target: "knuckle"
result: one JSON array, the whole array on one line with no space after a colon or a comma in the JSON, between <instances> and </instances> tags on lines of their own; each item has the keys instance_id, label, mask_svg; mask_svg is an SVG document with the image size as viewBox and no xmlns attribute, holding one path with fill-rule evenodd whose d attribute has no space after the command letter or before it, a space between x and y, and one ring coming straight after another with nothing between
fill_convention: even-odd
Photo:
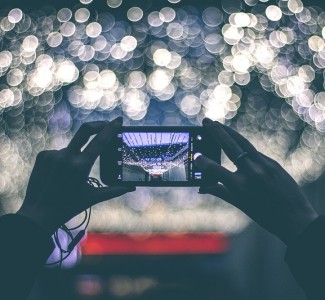
<instances>
[{"instance_id":1,"label":"knuckle","mask_svg":"<svg viewBox=\"0 0 325 300\"><path fill-rule=\"evenodd\" d=\"M84 173L82 172L86 169L86 165L84 161L81 157L70 157L65 163L65 167L74 172Z\"/></svg>"},{"instance_id":2,"label":"knuckle","mask_svg":"<svg viewBox=\"0 0 325 300\"><path fill-rule=\"evenodd\" d=\"M86 133L89 129L89 122L88 122L81 124L81 125L79 129L79 131L84 132L86 131Z\"/></svg>"},{"instance_id":3,"label":"knuckle","mask_svg":"<svg viewBox=\"0 0 325 300\"><path fill-rule=\"evenodd\" d=\"M68 151L67 153L66 149L61 149L63 150L58 150L54 153L53 154L52 159L53 157L53 160L60 164L65 164L69 162Z\"/></svg>"},{"instance_id":4,"label":"knuckle","mask_svg":"<svg viewBox=\"0 0 325 300\"><path fill-rule=\"evenodd\" d=\"M59 169L73 169L80 170L84 164L82 157L78 155L71 155L67 149L62 149L54 152L51 156L51 160L55 163L61 168Z\"/></svg>"},{"instance_id":5,"label":"knuckle","mask_svg":"<svg viewBox=\"0 0 325 300\"><path fill-rule=\"evenodd\" d=\"M47 151L45 150L46 151L42 151L37 154L36 161L40 161L44 160L47 155Z\"/></svg>"},{"instance_id":6,"label":"knuckle","mask_svg":"<svg viewBox=\"0 0 325 300\"><path fill-rule=\"evenodd\" d=\"M263 162L268 171L268 173L273 173L277 174L279 171L283 170L283 168L280 163L279 163L275 160L269 157L266 157Z\"/></svg>"},{"instance_id":7,"label":"knuckle","mask_svg":"<svg viewBox=\"0 0 325 300\"><path fill-rule=\"evenodd\" d=\"M55 150L44 150L40 152L39 152L36 158L36 161L41 161L49 159L52 155L53 157L53 152L55 152Z\"/></svg>"},{"instance_id":8,"label":"knuckle","mask_svg":"<svg viewBox=\"0 0 325 300\"><path fill-rule=\"evenodd\" d=\"M69 161L69 165L73 168L78 168L82 166L83 165L82 160L80 157L72 157Z\"/></svg>"},{"instance_id":9,"label":"knuckle","mask_svg":"<svg viewBox=\"0 0 325 300\"><path fill-rule=\"evenodd\" d=\"M255 179L260 180L268 176L268 173L266 169L265 171L265 168L259 166L255 166L252 171L252 175Z\"/></svg>"}]
</instances>

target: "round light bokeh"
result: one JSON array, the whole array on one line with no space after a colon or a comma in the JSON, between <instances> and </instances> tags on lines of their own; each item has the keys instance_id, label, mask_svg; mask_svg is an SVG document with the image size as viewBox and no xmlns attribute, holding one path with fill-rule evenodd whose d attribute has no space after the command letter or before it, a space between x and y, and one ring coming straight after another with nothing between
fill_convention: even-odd
<instances>
[{"instance_id":1,"label":"round light bokeh","mask_svg":"<svg viewBox=\"0 0 325 300\"><path fill-rule=\"evenodd\" d=\"M116 18L114 10L127 4L119 0L107 0L107 10L99 12L93 11L91 0L81 0L77 8L62 8L57 11L37 11L29 15L17 7L0 16L0 38L2 45L0 53L0 194L4 197L3 206L7 211L18 206L23 196L29 174L37 153L46 148L63 148L81 123L92 120L111 119L123 114L126 125L200 125L203 118L207 117L230 125L252 141L258 149L278 161L301 183L314 181L323 173L325 164L325 82L325 13L317 7L305 7L300 0L279 1L275 4L246 0L223 0L220 7L207 7L203 9L179 5L180 0L168 0L162 9L144 9L139 3L126 9L125 15ZM191 199L190 204L149 201L120 214L131 214L131 210L150 208L154 213L157 206L174 209L189 206L198 210L202 209L202 219L207 219L202 201L190 197L192 189L184 189L182 199ZM175 220L156 222L162 229L178 222L175 215ZM109 218L116 228L118 223L112 214ZM173 193L173 189L166 189L158 198L168 193ZM211 230L221 225L221 220L217 225L207 225ZM229 161L224 160L226 166L233 168ZM98 167L94 167L94 174L98 176ZM125 206L133 206L126 199Z\"/></svg>"}]
</instances>

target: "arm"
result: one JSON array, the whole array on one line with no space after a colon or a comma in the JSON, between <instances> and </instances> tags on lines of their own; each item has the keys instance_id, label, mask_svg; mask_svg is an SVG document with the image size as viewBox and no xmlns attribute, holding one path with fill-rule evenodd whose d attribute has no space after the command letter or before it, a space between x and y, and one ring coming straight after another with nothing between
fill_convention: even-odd
<instances>
[{"instance_id":1,"label":"arm","mask_svg":"<svg viewBox=\"0 0 325 300\"><path fill-rule=\"evenodd\" d=\"M285 258L298 284L303 288L306 293L308 300L324 299L325 291L325 287L324 283L325 279L325 240L324 236L325 230L325 216L320 216L315 220L293 241L289 244L286 253Z\"/></svg>"},{"instance_id":2,"label":"arm","mask_svg":"<svg viewBox=\"0 0 325 300\"><path fill-rule=\"evenodd\" d=\"M203 125L210 134L214 142L221 146L228 157L236 164L237 168L236 172L231 172L222 166L211 160L203 156L199 156L196 160L196 164L206 175L216 179L216 185L200 188L200 193L206 193L214 195L227 201L240 209L267 230L281 239L285 244L289 245L288 256L291 257L291 254L297 246L295 242L306 233L307 228L319 217L317 213L303 195L298 185L293 179L277 162L257 151L253 145L246 139L238 133L230 128L217 122L205 118ZM310 257L300 255L301 261L294 260L297 264L301 263L302 269ZM308 294L309 287L300 280L299 282ZM323 278L325 278L325 259L318 258L322 261L323 267ZM309 273L308 277L317 276L315 273ZM315 269L312 267L305 271L311 271ZM295 268L291 268L295 276ZM317 245L310 245L314 249ZM319 243L324 243L324 239Z\"/></svg>"},{"instance_id":3,"label":"arm","mask_svg":"<svg viewBox=\"0 0 325 300\"><path fill-rule=\"evenodd\" d=\"M67 147L58 151L43 151L38 156L28 184L26 195L23 204L15 215L6 215L0 218L1 245L0 250L0 288L3 295L8 295L8 299L26 299L36 277L38 273L53 249L51 237L57 228L87 208L99 202L119 196L134 190L134 188L120 187L108 187L97 189L87 184L87 178L95 161L122 124L122 118L118 118L110 123L102 122L96 122L84 123ZM82 152L81 150L93 134L97 134Z\"/></svg>"},{"instance_id":4,"label":"arm","mask_svg":"<svg viewBox=\"0 0 325 300\"><path fill-rule=\"evenodd\" d=\"M54 246L50 235L31 219L15 214L11 214L0 217L0 234L1 238L0 257L0 280L1 294L4 299L26 299L40 270L53 250Z\"/></svg>"}]
</instances>

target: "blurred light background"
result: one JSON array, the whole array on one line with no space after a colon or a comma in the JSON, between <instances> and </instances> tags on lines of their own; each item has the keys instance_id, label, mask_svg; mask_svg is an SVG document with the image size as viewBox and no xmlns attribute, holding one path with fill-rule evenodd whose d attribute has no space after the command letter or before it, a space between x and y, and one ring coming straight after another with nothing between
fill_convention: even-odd
<instances>
[{"instance_id":1,"label":"blurred light background","mask_svg":"<svg viewBox=\"0 0 325 300\"><path fill-rule=\"evenodd\" d=\"M317 1L284 0L275 1L249 0L195 1L183 0L140 1L114 0L47 1L48 2L5 1L0 12L0 200L2 213L15 211L22 202L30 172L38 152L47 149L59 149L67 145L72 136L83 122L95 120L110 120L122 114L125 125L200 125L203 118L208 117L231 126L248 138L259 150L277 160L301 184L320 210L323 206L317 202L325 164L324 138L325 126L325 14ZM197 194L197 188L139 188L136 193L96 206L89 227L90 231L109 232L221 232L230 236L239 236L247 253L249 238L243 238L251 228L250 220L236 209L218 199ZM93 278L80 280L96 291L102 286ZM290 293L297 299L302 296L295 289L291 278ZM257 299L283 299L280 290L278 295ZM100 177L97 163L92 172L93 176ZM235 169L225 157L222 164ZM283 247L277 244L278 253L283 253ZM254 226L257 235L264 235Z\"/></svg>"}]
</instances>

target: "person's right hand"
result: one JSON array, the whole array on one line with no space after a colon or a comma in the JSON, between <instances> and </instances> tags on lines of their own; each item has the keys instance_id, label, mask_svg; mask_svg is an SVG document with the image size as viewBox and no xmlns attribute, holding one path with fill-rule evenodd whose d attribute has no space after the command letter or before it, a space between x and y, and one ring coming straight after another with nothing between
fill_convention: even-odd
<instances>
[{"instance_id":1,"label":"person's right hand","mask_svg":"<svg viewBox=\"0 0 325 300\"><path fill-rule=\"evenodd\" d=\"M295 181L277 162L257 151L251 143L237 132L230 128L217 122L214 122L209 119L204 119L203 124L204 128L211 134L213 141L219 145L230 159L237 164L237 172L232 172L208 158L202 155L197 157L195 161L196 165L200 168L205 176L215 179L216 184L212 186L205 186L200 188L200 193L205 194L211 194L225 200L240 209L263 227L277 236L287 244L303 231L318 215L306 199Z\"/></svg>"},{"instance_id":2,"label":"person's right hand","mask_svg":"<svg viewBox=\"0 0 325 300\"><path fill-rule=\"evenodd\" d=\"M98 121L86 123L82 125L66 148L60 150L42 151L37 157L29 182L25 198L22 206L17 213L33 220L49 233L52 234L55 230L75 216L91 206L103 201L114 198L135 190L135 187L127 187L121 186L97 188L91 186L87 183L88 177L93 165L98 157L117 133L124 121L121 117L110 122ZM84 148L91 136L97 134L88 145Z\"/></svg>"}]
</instances>

